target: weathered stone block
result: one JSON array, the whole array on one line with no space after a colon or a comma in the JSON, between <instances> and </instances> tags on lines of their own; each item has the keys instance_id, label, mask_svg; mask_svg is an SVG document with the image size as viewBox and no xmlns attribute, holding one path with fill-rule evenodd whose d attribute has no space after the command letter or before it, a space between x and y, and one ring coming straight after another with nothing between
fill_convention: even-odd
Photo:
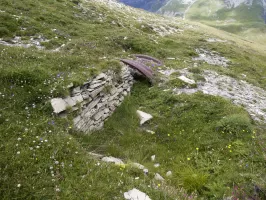
<instances>
[{"instance_id":1,"label":"weathered stone block","mask_svg":"<svg viewBox=\"0 0 266 200\"><path fill-rule=\"evenodd\" d=\"M101 87L97 89L96 89L90 93L90 96L93 98L97 96L104 88L104 86Z\"/></svg>"},{"instance_id":2,"label":"weathered stone block","mask_svg":"<svg viewBox=\"0 0 266 200\"><path fill-rule=\"evenodd\" d=\"M89 86L90 89L94 89L99 87L105 84L106 82L107 81L102 81L104 82L97 83Z\"/></svg>"},{"instance_id":3,"label":"weathered stone block","mask_svg":"<svg viewBox=\"0 0 266 200\"><path fill-rule=\"evenodd\" d=\"M63 100L67 103L67 105L72 107L76 105L76 101L73 100L72 97L69 96Z\"/></svg>"},{"instance_id":4,"label":"weathered stone block","mask_svg":"<svg viewBox=\"0 0 266 200\"><path fill-rule=\"evenodd\" d=\"M61 98L55 98L51 100L51 104L55 113L59 113L66 110L67 106L67 103Z\"/></svg>"},{"instance_id":5,"label":"weathered stone block","mask_svg":"<svg viewBox=\"0 0 266 200\"><path fill-rule=\"evenodd\" d=\"M80 85L79 87L77 87L72 90L72 94L74 95L82 92L81 91Z\"/></svg>"},{"instance_id":6,"label":"weathered stone block","mask_svg":"<svg viewBox=\"0 0 266 200\"><path fill-rule=\"evenodd\" d=\"M76 102L76 104L79 103L83 102L83 99L81 94L80 94L78 95L77 95L73 97L72 96L72 100Z\"/></svg>"},{"instance_id":7,"label":"weathered stone block","mask_svg":"<svg viewBox=\"0 0 266 200\"><path fill-rule=\"evenodd\" d=\"M107 75L103 73L99 74L95 79L96 80L102 79L106 79L107 77Z\"/></svg>"},{"instance_id":8,"label":"weathered stone block","mask_svg":"<svg viewBox=\"0 0 266 200\"><path fill-rule=\"evenodd\" d=\"M97 121L101 119L104 114L104 111L103 110L101 111L96 114L95 114L93 118Z\"/></svg>"}]
</instances>

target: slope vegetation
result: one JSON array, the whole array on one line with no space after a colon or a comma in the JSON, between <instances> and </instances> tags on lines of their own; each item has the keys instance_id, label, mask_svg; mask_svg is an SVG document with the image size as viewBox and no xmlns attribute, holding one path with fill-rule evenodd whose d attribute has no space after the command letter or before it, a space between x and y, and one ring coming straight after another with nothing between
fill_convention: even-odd
<instances>
[{"instance_id":1,"label":"slope vegetation","mask_svg":"<svg viewBox=\"0 0 266 200\"><path fill-rule=\"evenodd\" d=\"M150 199L221 199L226 197L241 198L252 198L265 199L265 118L258 116L259 120L254 120L243 106L234 104L228 99L199 92L191 95L185 94L177 95L174 91L198 86L186 84L177 78L185 67L192 73L192 77L198 82L203 81L203 71L210 70L240 82L244 81L265 90L266 86L265 46L256 43L252 43L241 38L201 24L175 20L127 7L112 1L48 0L44 1L26 0L17 1L1 0L0 5L0 108L0 199L124 199L123 193L135 187L149 195ZM136 81L132 93L106 123L102 130L86 135L74 129L72 115L62 119L53 113L50 103L51 98L69 95L68 85L73 83L75 87L102 71L119 68L119 58L128 58L135 53L148 54L164 61L164 65L153 68L156 77L153 85L143 80ZM199 56L196 50L202 48L209 52L214 51L230 61L227 67L209 64L194 58ZM91 156L90 152L121 158L127 164L121 165L107 164ZM140 127L136 112L138 108L155 116L150 122ZM133 167L132 162L138 162L148 168L148 173ZM156 172L164 177L164 181L154 179ZM167 76L163 75L170 69L176 73ZM221 42L209 42L211 38ZM170 170L173 175L165 176ZM150 159L154 154L156 159Z\"/></svg>"}]
</instances>

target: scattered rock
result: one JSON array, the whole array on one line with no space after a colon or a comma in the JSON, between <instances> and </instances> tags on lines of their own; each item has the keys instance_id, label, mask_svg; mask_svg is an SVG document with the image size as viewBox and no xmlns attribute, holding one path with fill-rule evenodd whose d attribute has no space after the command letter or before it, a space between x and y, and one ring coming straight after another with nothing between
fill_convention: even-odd
<instances>
[{"instance_id":1,"label":"scattered rock","mask_svg":"<svg viewBox=\"0 0 266 200\"><path fill-rule=\"evenodd\" d=\"M160 174L156 173L154 179L160 181L164 181L164 179Z\"/></svg>"},{"instance_id":2,"label":"scattered rock","mask_svg":"<svg viewBox=\"0 0 266 200\"><path fill-rule=\"evenodd\" d=\"M135 189L133 189L129 191L124 193L124 198L127 200L152 200L149 197L149 196L142 192L137 189L133 188Z\"/></svg>"},{"instance_id":3,"label":"scattered rock","mask_svg":"<svg viewBox=\"0 0 266 200\"><path fill-rule=\"evenodd\" d=\"M169 76L173 73L178 72L178 70L172 69L167 69L165 70L159 70L158 72L166 76Z\"/></svg>"},{"instance_id":4,"label":"scattered rock","mask_svg":"<svg viewBox=\"0 0 266 200\"><path fill-rule=\"evenodd\" d=\"M142 165L138 163L132 163L131 165L136 168L143 170L145 169L145 166Z\"/></svg>"},{"instance_id":5,"label":"scattered rock","mask_svg":"<svg viewBox=\"0 0 266 200\"><path fill-rule=\"evenodd\" d=\"M91 152L89 152L89 156L90 155L95 158L97 159L101 159L105 156L103 155Z\"/></svg>"},{"instance_id":6,"label":"scattered rock","mask_svg":"<svg viewBox=\"0 0 266 200\"><path fill-rule=\"evenodd\" d=\"M186 77L183 75L181 76L179 76L178 79L180 79L182 81L191 85L191 84L195 84L195 81Z\"/></svg>"},{"instance_id":7,"label":"scattered rock","mask_svg":"<svg viewBox=\"0 0 266 200\"><path fill-rule=\"evenodd\" d=\"M146 122L153 118L152 115L149 114L139 110L137 110L137 113L140 119L140 125L142 125Z\"/></svg>"},{"instance_id":8,"label":"scattered rock","mask_svg":"<svg viewBox=\"0 0 266 200\"><path fill-rule=\"evenodd\" d=\"M227 42L226 40L222 40L217 38L209 38L205 41L212 43L218 42L222 43Z\"/></svg>"},{"instance_id":9,"label":"scattered rock","mask_svg":"<svg viewBox=\"0 0 266 200\"><path fill-rule=\"evenodd\" d=\"M143 169L144 174L147 175L149 171L146 167L145 169Z\"/></svg>"},{"instance_id":10,"label":"scattered rock","mask_svg":"<svg viewBox=\"0 0 266 200\"><path fill-rule=\"evenodd\" d=\"M147 133L155 134L155 132L150 130L146 130Z\"/></svg>"},{"instance_id":11,"label":"scattered rock","mask_svg":"<svg viewBox=\"0 0 266 200\"><path fill-rule=\"evenodd\" d=\"M171 177L172 175L172 171L168 171L166 174L167 177Z\"/></svg>"},{"instance_id":12,"label":"scattered rock","mask_svg":"<svg viewBox=\"0 0 266 200\"><path fill-rule=\"evenodd\" d=\"M108 157L104 157L100 160L104 161L102 162L113 163L117 165L124 165L124 162L120 159L110 156Z\"/></svg>"},{"instance_id":13,"label":"scattered rock","mask_svg":"<svg viewBox=\"0 0 266 200\"><path fill-rule=\"evenodd\" d=\"M248 111L250 115L254 120L261 121L266 121L266 113L265 109L266 105L266 91L243 80L239 81L231 77L224 75L219 74L216 72L209 70L205 70L203 74L206 81L199 84L197 88L187 89L176 89L173 91L177 94L185 93L188 94L192 94L196 92L201 91L205 94L224 97L224 98L231 99L234 104L240 105L244 107Z\"/></svg>"},{"instance_id":14,"label":"scattered rock","mask_svg":"<svg viewBox=\"0 0 266 200\"><path fill-rule=\"evenodd\" d=\"M193 58L193 60L204 61L211 65L216 65L226 67L228 66L229 60L228 60L224 57L220 56L217 52L212 52L202 49L196 49L196 51L199 55L199 57L195 58Z\"/></svg>"},{"instance_id":15,"label":"scattered rock","mask_svg":"<svg viewBox=\"0 0 266 200\"><path fill-rule=\"evenodd\" d=\"M155 166L153 167L157 168L161 165L158 163L157 163L153 165Z\"/></svg>"}]
</instances>

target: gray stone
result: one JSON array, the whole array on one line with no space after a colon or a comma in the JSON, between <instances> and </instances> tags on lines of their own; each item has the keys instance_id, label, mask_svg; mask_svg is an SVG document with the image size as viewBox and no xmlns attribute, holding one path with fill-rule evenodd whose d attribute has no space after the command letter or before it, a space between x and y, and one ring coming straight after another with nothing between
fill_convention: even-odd
<instances>
[{"instance_id":1,"label":"gray stone","mask_svg":"<svg viewBox=\"0 0 266 200\"><path fill-rule=\"evenodd\" d=\"M127 96L128 93L125 91L123 93L124 96Z\"/></svg>"},{"instance_id":2,"label":"gray stone","mask_svg":"<svg viewBox=\"0 0 266 200\"><path fill-rule=\"evenodd\" d=\"M90 93L90 96L93 98L97 96L104 88L104 87L105 86L101 87L97 89L96 89Z\"/></svg>"},{"instance_id":3,"label":"gray stone","mask_svg":"<svg viewBox=\"0 0 266 200\"><path fill-rule=\"evenodd\" d=\"M140 125L142 125L146 122L153 118L152 115L149 114L139 110L137 110L137 113L140 119Z\"/></svg>"},{"instance_id":4,"label":"gray stone","mask_svg":"<svg viewBox=\"0 0 266 200\"><path fill-rule=\"evenodd\" d=\"M109 108L105 108L104 111L105 114L110 112L110 109Z\"/></svg>"},{"instance_id":5,"label":"gray stone","mask_svg":"<svg viewBox=\"0 0 266 200\"><path fill-rule=\"evenodd\" d=\"M166 174L167 178L168 177L172 176L172 171L168 171Z\"/></svg>"},{"instance_id":6,"label":"gray stone","mask_svg":"<svg viewBox=\"0 0 266 200\"><path fill-rule=\"evenodd\" d=\"M161 165L159 163L155 163L154 166L156 168L157 168Z\"/></svg>"},{"instance_id":7,"label":"gray stone","mask_svg":"<svg viewBox=\"0 0 266 200\"><path fill-rule=\"evenodd\" d=\"M107 75L103 73L99 74L98 76L96 76L95 80L104 79L108 78L107 77Z\"/></svg>"},{"instance_id":8,"label":"gray stone","mask_svg":"<svg viewBox=\"0 0 266 200\"><path fill-rule=\"evenodd\" d=\"M124 165L124 162L120 159L110 156L108 157L104 157L100 160L104 161L102 162L113 163L117 165Z\"/></svg>"},{"instance_id":9,"label":"gray stone","mask_svg":"<svg viewBox=\"0 0 266 200\"><path fill-rule=\"evenodd\" d=\"M89 100L87 99L91 100L92 100L92 99L89 94L89 92L82 92L81 94L83 99L85 100Z\"/></svg>"},{"instance_id":10,"label":"gray stone","mask_svg":"<svg viewBox=\"0 0 266 200\"><path fill-rule=\"evenodd\" d=\"M133 189L129 191L124 193L124 198L127 200L151 200L149 196L146 194L134 188L135 189Z\"/></svg>"},{"instance_id":11,"label":"gray stone","mask_svg":"<svg viewBox=\"0 0 266 200\"><path fill-rule=\"evenodd\" d=\"M134 167L142 170L146 169L144 168L146 167L138 163L133 163L131 164L133 168Z\"/></svg>"},{"instance_id":12,"label":"gray stone","mask_svg":"<svg viewBox=\"0 0 266 200\"><path fill-rule=\"evenodd\" d=\"M55 98L51 100L51 104L55 113L59 113L66 110L67 106L67 103L61 98Z\"/></svg>"},{"instance_id":13,"label":"gray stone","mask_svg":"<svg viewBox=\"0 0 266 200\"><path fill-rule=\"evenodd\" d=\"M156 173L154 179L160 181L164 181L164 179L160 174Z\"/></svg>"},{"instance_id":14,"label":"gray stone","mask_svg":"<svg viewBox=\"0 0 266 200\"><path fill-rule=\"evenodd\" d=\"M94 118L97 122L101 117L102 119L103 114L104 116L104 111L102 111L98 112L98 113L94 115Z\"/></svg>"},{"instance_id":15,"label":"gray stone","mask_svg":"<svg viewBox=\"0 0 266 200\"><path fill-rule=\"evenodd\" d=\"M86 119L90 119L97 111L97 109L90 109L92 110L88 110L86 113L82 114Z\"/></svg>"},{"instance_id":16,"label":"gray stone","mask_svg":"<svg viewBox=\"0 0 266 200\"><path fill-rule=\"evenodd\" d=\"M73 119L74 125L79 124L77 123L81 120L81 116L78 116Z\"/></svg>"},{"instance_id":17,"label":"gray stone","mask_svg":"<svg viewBox=\"0 0 266 200\"><path fill-rule=\"evenodd\" d=\"M177 78L184 82L190 84L195 84L195 81L186 77L182 75L183 76L180 76Z\"/></svg>"},{"instance_id":18,"label":"gray stone","mask_svg":"<svg viewBox=\"0 0 266 200\"><path fill-rule=\"evenodd\" d=\"M91 152L89 152L89 155L97 159L100 159L104 157L104 155L99 154Z\"/></svg>"},{"instance_id":19,"label":"gray stone","mask_svg":"<svg viewBox=\"0 0 266 200\"><path fill-rule=\"evenodd\" d=\"M124 96L121 96L119 99L120 103L121 102L124 100Z\"/></svg>"},{"instance_id":20,"label":"gray stone","mask_svg":"<svg viewBox=\"0 0 266 200\"><path fill-rule=\"evenodd\" d=\"M156 156L154 155L152 155L151 158L152 161L155 161Z\"/></svg>"},{"instance_id":21,"label":"gray stone","mask_svg":"<svg viewBox=\"0 0 266 200\"><path fill-rule=\"evenodd\" d=\"M108 95L106 95L102 98L101 102L106 103L104 102L108 102L107 101L110 97L109 93Z\"/></svg>"},{"instance_id":22,"label":"gray stone","mask_svg":"<svg viewBox=\"0 0 266 200\"><path fill-rule=\"evenodd\" d=\"M87 108L85 109L89 110L93 108L98 104L101 99L102 98L98 98L94 100L87 106Z\"/></svg>"},{"instance_id":23,"label":"gray stone","mask_svg":"<svg viewBox=\"0 0 266 200\"><path fill-rule=\"evenodd\" d=\"M89 86L90 89L94 89L99 87L105 84L106 82L105 81L100 83L94 84Z\"/></svg>"},{"instance_id":24,"label":"gray stone","mask_svg":"<svg viewBox=\"0 0 266 200\"><path fill-rule=\"evenodd\" d=\"M76 105L76 101L73 100L72 97L69 96L63 100L67 103L67 105L72 107Z\"/></svg>"},{"instance_id":25,"label":"gray stone","mask_svg":"<svg viewBox=\"0 0 266 200\"><path fill-rule=\"evenodd\" d=\"M109 116L109 112L108 114L104 114L102 117L102 120L104 120L108 118Z\"/></svg>"},{"instance_id":26,"label":"gray stone","mask_svg":"<svg viewBox=\"0 0 266 200\"><path fill-rule=\"evenodd\" d=\"M76 102L76 104L79 103L83 102L83 99L81 94L80 94L78 95L77 95L73 97L72 96L72 100Z\"/></svg>"},{"instance_id":27,"label":"gray stone","mask_svg":"<svg viewBox=\"0 0 266 200\"><path fill-rule=\"evenodd\" d=\"M75 85L73 83L69 83L71 84L67 85L67 88L71 88Z\"/></svg>"},{"instance_id":28,"label":"gray stone","mask_svg":"<svg viewBox=\"0 0 266 200\"><path fill-rule=\"evenodd\" d=\"M81 93L81 91L80 87L77 87L72 90L72 94L76 94Z\"/></svg>"},{"instance_id":29,"label":"gray stone","mask_svg":"<svg viewBox=\"0 0 266 200\"><path fill-rule=\"evenodd\" d=\"M117 88L113 87L110 92L111 95L115 95L113 94L117 93Z\"/></svg>"},{"instance_id":30,"label":"gray stone","mask_svg":"<svg viewBox=\"0 0 266 200\"><path fill-rule=\"evenodd\" d=\"M114 100L116 101L113 101L113 105L117 107L117 105L118 107L120 102L118 100Z\"/></svg>"},{"instance_id":31,"label":"gray stone","mask_svg":"<svg viewBox=\"0 0 266 200\"><path fill-rule=\"evenodd\" d=\"M109 105L110 110L113 111L117 108L113 105Z\"/></svg>"}]
</instances>

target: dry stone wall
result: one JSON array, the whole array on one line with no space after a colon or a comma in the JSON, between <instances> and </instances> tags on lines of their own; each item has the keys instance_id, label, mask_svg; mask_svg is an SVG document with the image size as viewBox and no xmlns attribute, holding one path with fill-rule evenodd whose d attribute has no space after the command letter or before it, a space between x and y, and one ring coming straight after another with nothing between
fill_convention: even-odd
<instances>
[{"instance_id":1,"label":"dry stone wall","mask_svg":"<svg viewBox=\"0 0 266 200\"><path fill-rule=\"evenodd\" d=\"M122 66L121 73L117 74L113 71L107 71L106 73L102 73L90 81L86 82L82 86L71 89L71 96L64 98L57 98L50 100L55 113L62 115L66 114L70 111L75 111L78 113L74 120L74 125L76 129L86 133L94 130L98 130L102 128L105 120L109 117L122 102L126 96L130 93L133 82L133 78L127 66Z\"/></svg>"}]
</instances>

